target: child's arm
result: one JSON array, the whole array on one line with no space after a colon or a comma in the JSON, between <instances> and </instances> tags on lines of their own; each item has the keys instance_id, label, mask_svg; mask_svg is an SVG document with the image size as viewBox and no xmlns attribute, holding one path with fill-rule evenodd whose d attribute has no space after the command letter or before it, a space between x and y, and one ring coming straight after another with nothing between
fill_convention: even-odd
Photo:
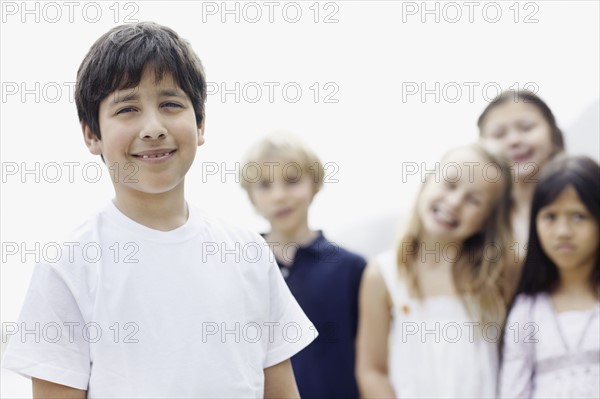
<instances>
[{"instance_id":1,"label":"child's arm","mask_svg":"<svg viewBox=\"0 0 600 399\"><path fill-rule=\"evenodd\" d=\"M63 385L53 383L48 381L35 378L32 378L32 390L34 399L48 398L49 399L55 398L70 399L86 399L86 391L81 390Z\"/></svg>"},{"instance_id":2,"label":"child's arm","mask_svg":"<svg viewBox=\"0 0 600 399\"><path fill-rule=\"evenodd\" d=\"M379 268L376 264L371 263L367 267L363 275L359 296L359 322L357 344L356 374L360 392L362 397L394 398L395 394L388 378L387 364L388 360L388 347L387 343L390 325L390 306L387 296L387 289Z\"/></svg>"},{"instance_id":3,"label":"child's arm","mask_svg":"<svg viewBox=\"0 0 600 399\"><path fill-rule=\"evenodd\" d=\"M300 398L299 392L297 387L290 360L288 359L278 364L264 369L265 382L264 389L264 398Z\"/></svg>"}]
</instances>

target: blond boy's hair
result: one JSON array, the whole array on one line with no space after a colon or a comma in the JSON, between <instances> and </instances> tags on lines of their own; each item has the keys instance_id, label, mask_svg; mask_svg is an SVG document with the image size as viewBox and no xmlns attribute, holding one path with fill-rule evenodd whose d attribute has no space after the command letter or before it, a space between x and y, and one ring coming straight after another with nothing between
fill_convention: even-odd
<instances>
[{"instance_id":1,"label":"blond boy's hair","mask_svg":"<svg viewBox=\"0 0 600 399\"><path fill-rule=\"evenodd\" d=\"M252 146L245 155L240 172L240 178L241 186L248 192L252 184L256 182L247 176L243 172L255 164L262 167L264 162L271 161L276 159L298 164L303 177L307 176L311 178L315 195L321 188L324 181L324 167L317 155L309 148L296 136L287 132L276 132L268 135Z\"/></svg>"}]
</instances>

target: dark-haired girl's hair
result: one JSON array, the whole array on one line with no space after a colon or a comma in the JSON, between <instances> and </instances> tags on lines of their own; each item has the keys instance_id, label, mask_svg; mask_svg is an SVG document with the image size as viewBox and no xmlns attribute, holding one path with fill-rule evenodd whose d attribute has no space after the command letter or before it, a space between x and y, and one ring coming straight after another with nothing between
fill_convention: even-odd
<instances>
[{"instance_id":1,"label":"dark-haired girl's hair","mask_svg":"<svg viewBox=\"0 0 600 399\"><path fill-rule=\"evenodd\" d=\"M550 204L569 186L573 187L582 201L597 223L600 223L600 166L593 160L585 156L569 156L561 154L548 163L544 168L535 189L532 201L528 249L521 276L515 296L520 294L533 295L542 292L549 292L556 288L559 282L559 273L557 267L542 249L536 226L536 219L540 209ZM600 255L596 260L590 281L591 287L598 296L600 292ZM597 237L590 237L589 239L600 239Z\"/></svg>"},{"instance_id":2,"label":"dark-haired girl's hair","mask_svg":"<svg viewBox=\"0 0 600 399\"><path fill-rule=\"evenodd\" d=\"M559 154L546 165L542 171L534 192L531 211L528 249L521 275L516 291L508 307L507 315L509 314L516 300L519 295L535 295L542 292L550 292L558 286L559 280L559 273L557 267L542 249L537 231L536 222L537 216L541 209L551 203L569 186L573 187L582 201L597 223L600 223L600 166L593 160L584 156L570 156L563 154ZM590 277L590 287L599 299L600 297L600 255L595 260L594 268ZM499 354L502 359L505 331L508 326L504 324L499 347ZM597 237L590 237L590 239L600 239Z\"/></svg>"}]
</instances>

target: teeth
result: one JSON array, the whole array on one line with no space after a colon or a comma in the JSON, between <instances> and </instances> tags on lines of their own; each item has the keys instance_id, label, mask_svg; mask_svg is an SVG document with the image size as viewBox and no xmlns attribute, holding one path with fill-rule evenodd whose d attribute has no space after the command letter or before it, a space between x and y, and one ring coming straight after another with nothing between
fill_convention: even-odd
<instances>
[{"instance_id":1,"label":"teeth","mask_svg":"<svg viewBox=\"0 0 600 399\"><path fill-rule=\"evenodd\" d=\"M163 153L161 154L142 155L141 157L143 158L141 159L156 158L168 155L170 153Z\"/></svg>"},{"instance_id":2,"label":"teeth","mask_svg":"<svg viewBox=\"0 0 600 399\"><path fill-rule=\"evenodd\" d=\"M441 219L446 222L450 224L455 223L455 219L453 215L445 211L441 210L438 208L437 207L436 212Z\"/></svg>"}]
</instances>

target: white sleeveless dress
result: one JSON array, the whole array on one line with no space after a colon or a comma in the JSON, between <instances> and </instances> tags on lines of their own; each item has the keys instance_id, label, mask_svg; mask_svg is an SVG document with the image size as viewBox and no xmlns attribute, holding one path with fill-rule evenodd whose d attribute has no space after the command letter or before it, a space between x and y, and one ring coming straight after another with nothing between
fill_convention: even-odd
<instances>
[{"instance_id":1,"label":"white sleeveless dress","mask_svg":"<svg viewBox=\"0 0 600 399\"><path fill-rule=\"evenodd\" d=\"M497 347L501 333L500 326L494 323L483 326L471 319L459 297L441 296L419 300L409 296L406 283L399 279L396 255L392 250L377 257L376 261L380 269L393 302L392 317L388 343L388 371L390 380L397 398L496 398L498 367Z\"/></svg>"}]
</instances>

